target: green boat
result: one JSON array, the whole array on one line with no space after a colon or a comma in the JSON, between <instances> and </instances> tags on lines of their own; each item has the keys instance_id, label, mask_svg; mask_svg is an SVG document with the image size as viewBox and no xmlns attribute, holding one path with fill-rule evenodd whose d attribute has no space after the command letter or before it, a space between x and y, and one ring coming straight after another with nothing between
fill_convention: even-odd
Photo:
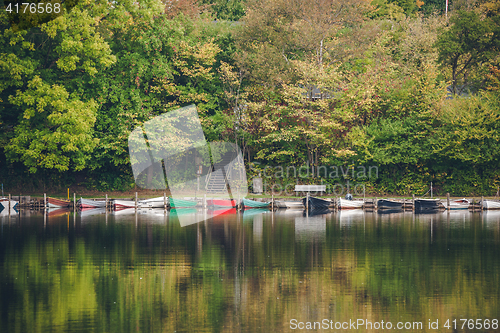
<instances>
[{"instance_id":1,"label":"green boat","mask_svg":"<svg viewBox=\"0 0 500 333\"><path fill-rule=\"evenodd\" d=\"M169 197L169 201L171 209L172 208L179 208L192 207L196 206L197 202L196 201L180 199L177 198L175 199L171 197Z\"/></svg>"},{"instance_id":2,"label":"green boat","mask_svg":"<svg viewBox=\"0 0 500 333\"><path fill-rule=\"evenodd\" d=\"M247 199L242 199L242 204L244 208L264 208L269 207L270 203L271 202L260 202Z\"/></svg>"}]
</instances>

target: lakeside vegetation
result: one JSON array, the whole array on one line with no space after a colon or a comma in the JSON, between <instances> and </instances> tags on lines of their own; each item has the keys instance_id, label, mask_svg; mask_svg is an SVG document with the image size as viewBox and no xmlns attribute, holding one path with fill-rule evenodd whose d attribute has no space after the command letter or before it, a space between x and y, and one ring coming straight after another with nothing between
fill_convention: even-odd
<instances>
[{"instance_id":1,"label":"lakeside vegetation","mask_svg":"<svg viewBox=\"0 0 500 333\"><path fill-rule=\"evenodd\" d=\"M379 170L377 178L355 179L365 183L370 193L423 194L432 180L437 193L494 195L500 183L500 3L493 0L469 1L452 1L447 18L442 4L437 2L373 0L234 1L186 0L164 3L155 0L111 2L82 0L57 18L25 31L10 25L7 11L0 11L0 182L7 188L23 189L24 193L33 190L79 186L104 191L133 189L134 183L128 153L127 138L131 131L153 117L184 105L197 104L207 141L234 141L242 150L248 170L248 179L263 172L265 167L310 166L376 166ZM300 180L304 183L334 183L352 181L349 177L330 179L311 176ZM267 183L289 184L293 179L271 177Z\"/></svg>"}]
</instances>

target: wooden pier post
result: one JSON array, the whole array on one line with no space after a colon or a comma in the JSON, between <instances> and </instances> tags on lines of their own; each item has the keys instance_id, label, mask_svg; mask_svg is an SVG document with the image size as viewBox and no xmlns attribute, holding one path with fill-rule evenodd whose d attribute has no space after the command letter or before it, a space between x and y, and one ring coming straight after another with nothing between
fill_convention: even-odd
<instances>
[{"instance_id":1,"label":"wooden pier post","mask_svg":"<svg viewBox=\"0 0 500 333\"><path fill-rule=\"evenodd\" d=\"M309 192L307 192L306 195L306 211L310 210L309 209Z\"/></svg>"},{"instance_id":2,"label":"wooden pier post","mask_svg":"<svg viewBox=\"0 0 500 333\"><path fill-rule=\"evenodd\" d=\"M430 188L430 193L431 191L430 195L431 193L431 198L433 198L433 192L432 183L431 181Z\"/></svg>"},{"instance_id":3,"label":"wooden pier post","mask_svg":"<svg viewBox=\"0 0 500 333\"><path fill-rule=\"evenodd\" d=\"M447 193L447 205L446 209L450 210L450 195L451 194Z\"/></svg>"},{"instance_id":4,"label":"wooden pier post","mask_svg":"<svg viewBox=\"0 0 500 333\"><path fill-rule=\"evenodd\" d=\"M108 207L108 196L106 193L105 198L105 208L107 211Z\"/></svg>"},{"instance_id":5,"label":"wooden pier post","mask_svg":"<svg viewBox=\"0 0 500 333\"><path fill-rule=\"evenodd\" d=\"M202 206L204 209L207 208L207 204L206 193L205 193L203 198L203 202Z\"/></svg>"},{"instance_id":6,"label":"wooden pier post","mask_svg":"<svg viewBox=\"0 0 500 333\"><path fill-rule=\"evenodd\" d=\"M475 201L473 197L472 199L472 210L474 213L475 209Z\"/></svg>"},{"instance_id":7,"label":"wooden pier post","mask_svg":"<svg viewBox=\"0 0 500 333\"><path fill-rule=\"evenodd\" d=\"M138 195L137 191L136 193L135 191L135 208L137 211L137 203L138 199L137 201Z\"/></svg>"},{"instance_id":8,"label":"wooden pier post","mask_svg":"<svg viewBox=\"0 0 500 333\"><path fill-rule=\"evenodd\" d=\"M8 208L9 214L10 216L11 202L11 194L9 194L8 199Z\"/></svg>"},{"instance_id":9,"label":"wooden pier post","mask_svg":"<svg viewBox=\"0 0 500 333\"><path fill-rule=\"evenodd\" d=\"M76 209L76 193L74 193L73 202L74 206L73 207L75 211Z\"/></svg>"},{"instance_id":10,"label":"wooden pier post","mask_svg":"<svg viewBox=\"0 0 500 333\"><path fill-rule=\"evenodd\" d=\"M414 212L415 208L415 194L412 194L412 209Z\"/></svg>"},{"instance_id":11,"label":"wooden pier post","mask_svg":"<svg viewBox=\"0 0 500 333\"><path fill-rule=\"evenodd\" d=\"M46 204L46 193L44 193L44 197L43 206L45 210Z\"/></svg>"},{"instance_id":12,"label":"wooden pier post","mask_svg":"<svg viewBox=\"0 0 500 333\"><path fill-rule=\"evenodd\" d=\"M480 209L482 212L484 205L484 196L482 196L481 199L481 204Z\"/></svg>"},{"instance_id":13,"label":"wooden pier post","mask_svg":"<svg viewBox=\"0 0 500 333\"><path fill-rule=\"evenodd\" d=\"M378 210L378 199L379 198L375 197L374 206L375 210Z\"/></svg>"},{"instance_id":14,"label":"wooden pier post","mask_svg":"<svg viewBox=\"0 0 500 333\"><path fill-rule=\"evenodd\" d=\"M271 206L271 210L274 211L274 196L272 193Z\"/></svg>"}]
</instances>

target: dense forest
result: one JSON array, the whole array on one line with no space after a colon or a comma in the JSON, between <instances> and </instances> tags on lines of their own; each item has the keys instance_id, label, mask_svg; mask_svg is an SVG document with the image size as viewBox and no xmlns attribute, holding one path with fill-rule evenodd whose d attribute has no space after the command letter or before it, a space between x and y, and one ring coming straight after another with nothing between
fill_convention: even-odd
<instances>
[{"instance_id":1,"label":"dense forest","mask_svg":"<svg viewBox=\"0 0 500 333\"><path fill-rule=\"evenodd\" d=\"M363 181L370 193L423 194L431 181L440 193L494 195L500 183L500 0L454 0L445 10L445 1L381 0L184 0L172 1L144 0L102 1L81 0L77 3L66 2L60 15L43 20L15 20L7 10L0 11L0 181L6 188L30 191L78 186L99 190L127 190L135 187L128 154L127 138L134 129L155 116L189 104L197 106L207 140L235 142L241 148L248 170L248 180L271 166L267 184L283 184L297 181L278 171L291 166L378 167L378 174L372 177L349 174L334 178L313 174L300 179L301 183L338 183Z\"/></svg>"}]
</instances>

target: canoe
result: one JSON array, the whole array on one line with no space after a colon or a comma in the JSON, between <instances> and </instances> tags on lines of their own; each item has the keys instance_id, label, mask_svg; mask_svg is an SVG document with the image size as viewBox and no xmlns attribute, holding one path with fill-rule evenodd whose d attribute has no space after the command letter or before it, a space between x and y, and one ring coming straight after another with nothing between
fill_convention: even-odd
<instances>
[{"instance_id":1,"label":"canoe","mask_svg":"<svg viewBox=\"0 0 500 333\"><path fill-rule=\"evenodd\" d=\"M195 207L197 204L197 202L192 200L187 200L169 197L169 201L171 209L172 208L184 208Z\"/></svg>"},{"instance_id":2,"label":"canoe","mask_svg":"<svg viewBox=\"0 0 500 333\"><path fill-rule=\"evenodd\" d=\"M9 199L4 197L2 198L0 198L0 206L4 207L2 208L8 209L9 207ZM13 200L10 200L10 207L11 209L16 207L18 204L18 202Z\"/></svg>"},{"instance_id":3,"label":"canoe","mask_svg":"<svg viewBox=\"0 0 500 333\"><path fill-rule=\"evenodd\" d=\"M71 200L60 199L49 197L47 199L47 206L50 208L54 208L69 207L71 202L69 201Z\"/></svg>"},{"instance_id":4,"label":"canoe","mask_svg":"<svg viewBox=\"0 0 500 333\"><path fill-rule=\"evenodd\" d=\"M252 200L247 199L243 198L245 199L242 199L242 206L245 208L264 208L269 207L270 203L268 202L260 202Z\"/></svg>"},{"instance_id":5,"label":"canoe","mask_svg":"<svg viewBox=\"0 0 500 333\"><path fill-rule=\"evenodd\" d=\"M236 200L232 199L211 199L207 200L207 206L210 207L231 208L236 207Z\"/></svg>"},{"instance_id":6,"label":"canoe","mask_svg":"<svg viewBox=\"0 0 500 333\"><path fill-rule=\"evenodd\" d=\"M414 206L415 211L419 212L420 211L433 211L437 210L441 207L441 203L439 199L416 199L415 202L415 208Z\"/></svg>"},{"instance_id":7,"label":"canoe","mask_svg":"<svg viewBox=\"0 0 500 333\"><path fill-rule=\"evenodd\" d=\"M104 208L106 203L105 201L95 201L93 200L80 198L77 202L77 206L78 206L81 208Z\"/></svg>"},{"instance_id":8,"label":"canoe","mask_svg":"<svg viewBox=\"0 0 500 333\"><path fill-rule=\"evenodd\" d=\"M387 199L379 199L377 202L377 208L381 210L388 209L395 210L393 209L399 210L397 209L402 209L403 203L400 201L393 200Z\"/></svg>"},{"instance_id":9,"label":"canoe","mask_svg":"<svg viewBox=\"0 0 500 333\"><path fill-rule=\"evenodd\" d=\"M143 200L138 201L138 207L141 208L164 208L165 206L165 199L162 195L161 197L157 197ZM168 203L168 198L166 198L167 200L166 202Z\"/></svg>"},{"instance_id":10,"label":"canoe","mask_svg":"<svg viewBox=\"0 0 500 333\"><path fill-rule=\"evenodd\" d=\"M484 209L488 210L495 209L500 209L500 201L488 200L484 200L484 202L482 204Z\"/></svg>"},{"instance_id":11,"label":"canoe","mask_svg":"<svg viewBox=\"0 0 500 333\"><path fill-rule=\"evenodd\" d=\"M304 204L300 201L281 201L277 200L276 202L275 200L275 207L279 208L292 209L305 209L305 208Z\"/></svg>"},{"instance_id":12,"label":"canoe","mask_svg":"<svg viewBox=\"0 0 500 333\"><path fill-rule=\"evenodd\" d=\"M329 199L325 199L309 196L309 208L312 209L327 209L334 203ZM306 203L307 197L303 197L305 198L302 198L302 203L306 208Z\"/></svg>"},{"instance_id":13,"label":"canoe","mask_svg":"<svg viewBox=\"0 0 500 333\"><path fill-rule=\"evenodd\" d=\"M364 202L361 200L348 200L341 198L340 197L338 204L338 208L341 209L358 209L363 207Z\"/></svg>"},{"instance_id":14,"label":"canoe","mask_svg":"<svg viewBox=\"0 0 500 333\"><path fill-rule=\"evenodd\" d=\"M130 200L114 199L113 201L113 205L115 209L131 208L135 208L135 200Z\"/></svg>"}]
</instances>

